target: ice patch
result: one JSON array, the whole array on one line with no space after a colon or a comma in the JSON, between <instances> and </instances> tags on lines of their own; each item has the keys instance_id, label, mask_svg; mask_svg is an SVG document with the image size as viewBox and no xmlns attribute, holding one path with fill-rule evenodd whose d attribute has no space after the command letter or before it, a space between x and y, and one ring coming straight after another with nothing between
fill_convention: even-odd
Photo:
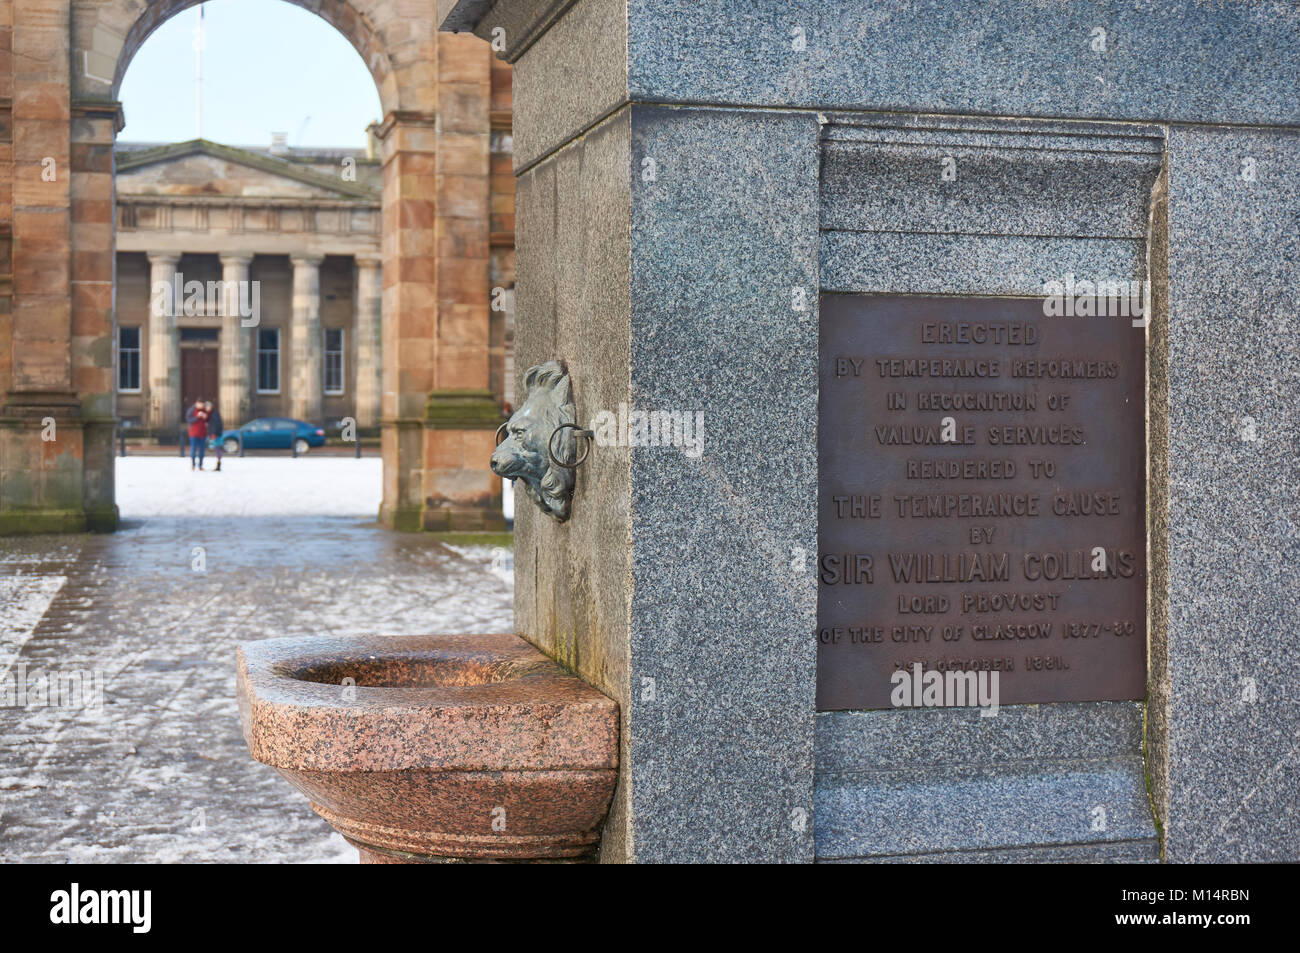
<instances>
[{"instance_id":1,"label":"ice patch","mask_svg":"<svg viewBox=\"0 0 1300 953\"><path fill-rule=\"evenodd\" d=\"M66 580L64 575L19 575L0 576L0 678L5 677Z\"/></svg>"},{"instance_id":2,"label":"ice patch","mask_svg":"<svg viewBox=\"0 0 1300 953\"><path fill-rule=\"evenodd\" d=\"M316 852L310 853L295 862L302 864L359 864L359 855L357 849L350 844L337 832L332 832L328 838L322 842L320 850Z\"/></svg>"}]
</instances>

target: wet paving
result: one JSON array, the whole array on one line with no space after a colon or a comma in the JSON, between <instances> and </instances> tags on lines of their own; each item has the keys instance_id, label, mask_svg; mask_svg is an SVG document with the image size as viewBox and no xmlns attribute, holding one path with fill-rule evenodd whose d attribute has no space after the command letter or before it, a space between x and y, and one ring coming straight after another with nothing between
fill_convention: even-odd
<instances>
[{"instance_id":1,"label":"wet paving","mask_svg":"<svg viewBox=\"0 0 1300 953\"><path fill-rule=\"evenodd\" d=\"M243 743L235 697L234 653L237 642L288 635L404 634L508 631L512 625L512 590L500 550L445 545L427 534L392 534L368 520L349 517L151 518L131 521L113 535L0 538L0 687L8 693L0 710L0 862L355 862L356 855L274 771L251 760ZM56 672L87 695L45 705L38 689ZM16 704L20 672L30 685L25 705ZM102 679L102 704L95 705L95 678Z\"/></svg>"}]
</instances>

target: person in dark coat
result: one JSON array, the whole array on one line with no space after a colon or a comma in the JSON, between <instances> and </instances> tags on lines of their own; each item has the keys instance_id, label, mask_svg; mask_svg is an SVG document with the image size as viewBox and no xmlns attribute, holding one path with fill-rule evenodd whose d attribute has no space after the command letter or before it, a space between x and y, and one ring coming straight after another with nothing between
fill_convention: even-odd
<instances>
[{"instance_id":1,"label":"person in dark coat","mask_svg":"<svg viewBox=\"0 0 1300 953\"><path fill-rule=\"evenodd\" d=\"M219 409L209 400L205 404L205 408L208 415L207 424L207 432L209 437L215 437L214 451L216 459L215 471L220 471L223 457L222 439L223 433L223 421Z\"/></svg>"}]
</instances>

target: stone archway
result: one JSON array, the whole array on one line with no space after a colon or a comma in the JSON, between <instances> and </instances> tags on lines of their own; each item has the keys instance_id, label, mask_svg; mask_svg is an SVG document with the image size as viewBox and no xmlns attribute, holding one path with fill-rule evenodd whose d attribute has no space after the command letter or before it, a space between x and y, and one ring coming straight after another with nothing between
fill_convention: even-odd
<instances>
[{"instance_id":1,"label":"stone archway","mask_svg":"<svg viewBox=\"0 0 1300 953\"><path fill-rule=\"evenodd\" d=\"M0 21L13 52L0 91L0 136L12 132L12 163L0 156L0 181L13 182L12 209L0 208L0 295L12 312L0 330L0 531L110 529L117 524L113 479L115 218L113 142L125 123L117 92L133 55L159 25L200 0L0 0L12 13ZM385 115L379 130L383 168L383 389L384 523L401 529L494 527L499 519L500 481L486 468L499 415L490 366L491 135L493 118L493 51L478 38L437 33L434 3L412 4L389 0L286 0L317 14L339 29L361 55L376 83Z\"/></svg>"}]
</instances>

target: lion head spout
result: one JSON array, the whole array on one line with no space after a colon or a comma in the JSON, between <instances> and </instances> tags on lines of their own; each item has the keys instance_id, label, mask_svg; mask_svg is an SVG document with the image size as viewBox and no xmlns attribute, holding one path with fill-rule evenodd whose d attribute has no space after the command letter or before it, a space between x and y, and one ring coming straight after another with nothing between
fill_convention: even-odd
<instances>
[{"instance_id":1,"label":"lion head spout","mask_svg":"<svg viewBox=\"0 0 1300 953\"><path fill-rule=\"evenodd\" d=\"M556 465L548 453L548 443L560 425L574 422L576 415L569 376L563 362L551 361L529 368L524 379L525 401L506 423L507 435L491 456L490 468L502 478L522 480L527 495L546 513L561 522L568 519L575 480L573 471ZM572 429L566 428L555 437L554 449L561 459L571 459L573 438Z\"/></svg>"}]
</instances>

